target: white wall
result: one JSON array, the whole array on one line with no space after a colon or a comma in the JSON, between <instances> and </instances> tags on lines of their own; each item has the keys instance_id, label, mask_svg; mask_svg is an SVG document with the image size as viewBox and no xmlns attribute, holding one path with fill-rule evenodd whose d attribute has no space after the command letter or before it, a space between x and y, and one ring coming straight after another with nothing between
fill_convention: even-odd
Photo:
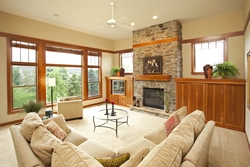
<instances>
[{"instance_id":1,"label":"white wall","mask_svg":"<svg viewBox=\"0 0 250 167\"><path fill-rule=\"evenodd\" d=\"M243 30L244 22L243 15L244 11L240 10L238 11L229 13L197 21L183 24L183 28L182 32L183 36L183 40L211 36L234 32L241 31ZM239 79L244 77L244 40L244 36L238 36L229 38L228 43L228 60L234 63L239 69L240 74ZM183 67L183 78L204 78L204 75L191 75L191 43L186 43L182 45Z\"/></svg>"}]
</instances>

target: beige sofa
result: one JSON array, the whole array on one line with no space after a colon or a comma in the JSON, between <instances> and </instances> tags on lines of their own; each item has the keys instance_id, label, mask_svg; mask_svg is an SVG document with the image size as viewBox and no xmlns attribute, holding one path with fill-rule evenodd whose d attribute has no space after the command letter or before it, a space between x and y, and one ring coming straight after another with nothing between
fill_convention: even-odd
<instances>
[{"instance_id":1,"label":"beige sofa","mask_svg":"<svg viewBox=\"0 0 250 167\"><path fill-rule=\"evenodd\" d=\"M180 122L172 131L169 135L166 135L166 130L165 125L161 126L148 134L127 146L119 150L118 153L130 153L130 159L121 165L121 167L153 167L157 166L176 167L180 166L183 167L206 167L208 158L209 147L215 123L212 120L205 124L204 112L197 110L186 116L187 111L187 107L182 107L171 115L177 117ZM101 145L94 141L87 139L76 131L71 128L71 131L63 141L56 143L50 153L51 162L51 166L70 166L74 165L85 166L102 166L95 158L111 157L115 152ZM14 125L10 128L16 152L17 158L19 166L34 166L36 165L41 166L45 165L41 161L32 151L31 147L32 143L27 142L26 140L20 132L20 127ZM55 117L51 119L57 119Z\"/></svg>"},{"instance_id":2,"label":"beige sofa","mask_svg":"<svg viewBox=\"0 0 250 167\"><path fill-rule=\"evenodd\" d=\"M71 97L67 97L61 98L57 100L58 110L58 114L63 114L66 120L78 119L82 119L83 115L83 109L82 100L78 98L80 97L74 96L69 96Z\"/></svg>"}]
</instances>

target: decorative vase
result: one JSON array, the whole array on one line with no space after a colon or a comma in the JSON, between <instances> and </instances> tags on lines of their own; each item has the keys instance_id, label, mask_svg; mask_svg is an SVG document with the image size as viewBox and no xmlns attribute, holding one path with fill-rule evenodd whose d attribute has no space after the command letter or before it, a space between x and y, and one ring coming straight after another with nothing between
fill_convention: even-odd
<instances>
[{"instance_id":1,"label":"decorative vase","mask_svg":"<svg viewBox=\"0 0 250 167\"><path fill-rule=\"evenodd\" d=\"M120 71L120 76L123 77L125 73L125 72L124 68L121 68Z\"/></svg>"},{"instance_id":2,"label":"decorative vase","mask_svg":"<svg viewBox=\"0 0 250 167\"><path fill-rule=\"evenodd\" d=\"M205 64L207 65L203 66L203 70L204 72L205 78L208 78L207 70L210 68L210 64Z\"/></svg>"}]
</instances>

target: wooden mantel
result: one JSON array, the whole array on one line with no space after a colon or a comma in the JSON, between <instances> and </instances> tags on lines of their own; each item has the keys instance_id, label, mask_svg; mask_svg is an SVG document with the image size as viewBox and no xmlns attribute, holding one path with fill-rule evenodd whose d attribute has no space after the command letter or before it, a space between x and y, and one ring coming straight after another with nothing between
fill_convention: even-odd
<instances>
[{"instance_id":1,"label":"wooden mantel","mask_svg":"<svg viewBox=\"0 0 250 167\"><path fill-rule=\"evenodd\" d=\"M150 81L163 81L168 82L172 79L171 78L172 75L165 74L163 75L146 75L138 74L134 76L135 80L140 81L147 81L145 80Z\"/></svg>"}]
</instances>

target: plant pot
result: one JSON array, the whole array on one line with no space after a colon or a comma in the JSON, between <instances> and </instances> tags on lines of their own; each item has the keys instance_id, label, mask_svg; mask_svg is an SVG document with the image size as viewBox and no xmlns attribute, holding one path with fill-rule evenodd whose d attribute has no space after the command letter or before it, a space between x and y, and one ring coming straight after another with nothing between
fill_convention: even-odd
<instances>
[{"instance_id":1,"label":"plant pot","mask_svg":"<svg viewBox=\"0 0 250 167\"><path fill-rule=\"evenodd\" d=\"M117 71L116 74L116 76L120 76L120 71Z\"/></svg>"}]
</instances>

